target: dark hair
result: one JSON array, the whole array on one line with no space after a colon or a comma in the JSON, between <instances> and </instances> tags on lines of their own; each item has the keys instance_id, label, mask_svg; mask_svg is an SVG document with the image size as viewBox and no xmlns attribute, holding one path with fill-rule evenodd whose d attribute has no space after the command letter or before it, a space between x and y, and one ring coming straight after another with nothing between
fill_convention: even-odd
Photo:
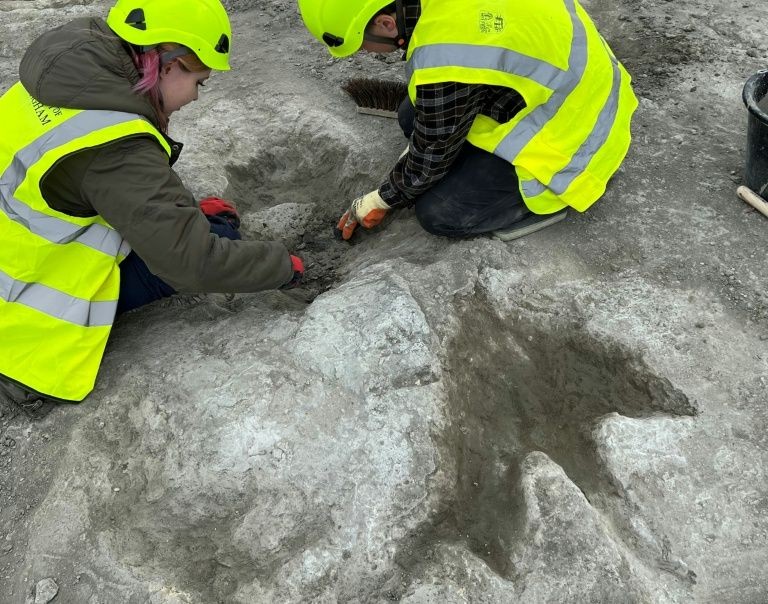
<instances>
[{"instance_id":1,"label":"dark hair","mask_svg":"<svg viewBox=\"0 0 768 604\"><path fill-rule=\"evenodd\" d=\"M396 2L393 2L388 5L382 8L377 14L380 14L384 13L391 14L392 12L396 12L397 4Z\"/></svg>"}]
</instances>

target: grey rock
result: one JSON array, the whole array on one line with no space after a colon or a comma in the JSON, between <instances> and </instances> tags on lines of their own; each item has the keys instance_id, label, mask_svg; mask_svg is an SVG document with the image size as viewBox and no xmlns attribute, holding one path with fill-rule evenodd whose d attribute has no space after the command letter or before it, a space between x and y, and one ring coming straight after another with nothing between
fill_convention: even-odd
<instances>
[{"instance_id":1,"label":"grey rock","mask_svg":"<svg viewBox=\"0 0 768 604\"><path fill-rule=\"evenodd\" d=\"M58 586L54 579L51 578L47 578L37 582L34 591L34 604L47 604L53 600L58 593Z\"/></svg>"},{"instance_id":2,"label":"grey rock","mask_svg":"<svg viewBox=\"0 0 768 604\"><path fill-rule=\"evenodd\" d=\"M643 90L630 154L601 202L555 227L509 244L492 240L450 241L423 233L410 209L394 212L384 228L358 235L352 245L332 240L331 229L350 200L379 186L404 146L395 121L358 115L339 85L353 74L402 79L402 63L365 55L334 61L302 29L294 0L232 0L234 70L214 75L198 102L174 115L170 133L187 144L177 169L194 194L226 196L238 205L247 238L281 238L307 260L309 285L301 291L183 298L130 313L116 324L95 391L83 404L55 409L46 421L48 437L3 406L2 452L0 534L12 536L13 549L3 557L4 604L30 591L24 577L82 577L66 585L67 602L383 602L759 602L768 599L764 570L768 565L768 420L765 397L768 268L758 252L765 247L765 223L734 198L732 176L742 173L744 56L763 45L764 2L740 12L717 0L646 3L594 0L584 5ZM14 82L20 54L35 35L70 18L106 11L110 2L0 2L0 91Z\"/></svg>"}]
</instances>

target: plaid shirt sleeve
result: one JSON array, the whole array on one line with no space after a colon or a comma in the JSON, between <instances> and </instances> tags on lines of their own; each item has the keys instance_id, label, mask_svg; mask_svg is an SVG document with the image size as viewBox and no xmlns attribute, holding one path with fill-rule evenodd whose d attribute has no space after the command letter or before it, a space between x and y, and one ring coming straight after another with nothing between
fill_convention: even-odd
<instances>
[{"instance_id":1,"label":"plaid shirt sleeve","mask_svg":"<svg viewBox=\"0 0 768 604\"><path fill-rule=\"evenodd\" d=\"M394 207L411 205L414 199L440 181L449 170L465 141L473 122L484 103L484 86L451 82L418 86L416 92L414 129L408 153L401 157L378 190L384 201Z\"/></svg>"}]
</instances>

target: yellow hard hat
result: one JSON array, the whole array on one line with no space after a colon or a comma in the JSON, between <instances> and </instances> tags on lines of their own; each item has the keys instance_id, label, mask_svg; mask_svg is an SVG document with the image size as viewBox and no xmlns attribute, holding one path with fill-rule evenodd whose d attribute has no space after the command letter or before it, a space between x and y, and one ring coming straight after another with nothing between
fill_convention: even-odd
<instances>
[{"instance_id":1,"label":"yellow hard hat","mask_svg":"<svg viewBox=\"0 0 768 604\"><path fill-rule=\"evenodd\" d=\"M307 28L313 36L327 46L330 54L336 57L345 57L357 52L362 46L366 26L369 22L379 11L393 2L393 0L298 0L299 9L303 20Z\"/></svg>"},{"instance_id":2,"label":"yellow hard hat","mask_svg":"<svg viewBox=\"0 0 768 604\"><path fill-rule=\"evenodd\" d=\"M177 43L189 48L210 69L225 71L230 69L229 60L231 37L231 28L229 19L225 9L219 0L118 0L107 16L107 24L121 38L132 44L140 46L150 46L162 43Z\"/></svg>"}]
</instances>

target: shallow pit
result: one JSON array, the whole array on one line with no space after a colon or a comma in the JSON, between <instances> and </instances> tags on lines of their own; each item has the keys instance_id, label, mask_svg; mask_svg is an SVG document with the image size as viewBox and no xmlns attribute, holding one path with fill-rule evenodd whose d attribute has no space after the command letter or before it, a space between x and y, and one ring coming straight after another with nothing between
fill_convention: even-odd
<instances>
[{"instance_id":1,"label":"shallow pit","mask_svg":"<svg viewBox=\"0 0 768 604\"><path fill-rule=\"evenodd\" d=\"M441 542L462 542L500 576L512 579L516 573L510 562L510 553L520 537L525 512L520 492L520 463L530 451L543 451L562 468L595 508L611 515L606 502L621 496L598 459L591 434L600 418L612 412L637 419L654 415L691 416L697 413L696 404L646 365L641 354L612 341L596 339L578 322L548 317L546 326L521 317L501 319L483 299L473 298L463 301L460 329L449 350L444 375L452 427L436 437L445 455L455 463L457 477L454 491L442 502L441 512L411 534L398 553L397 562L407 575L417 574L417 569L431 558L432 547ZM619 518L617 532L626 536L632 530Z\"/></svg>"}]
</instances>

